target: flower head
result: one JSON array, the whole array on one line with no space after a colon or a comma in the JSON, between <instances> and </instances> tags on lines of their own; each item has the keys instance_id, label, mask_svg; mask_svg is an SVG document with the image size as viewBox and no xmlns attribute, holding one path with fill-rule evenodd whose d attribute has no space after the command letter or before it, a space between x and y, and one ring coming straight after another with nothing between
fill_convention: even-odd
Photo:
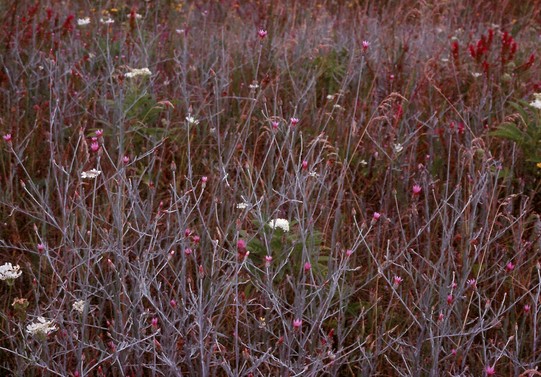
<instances>
[{"instance_id":1,"label":"flower head","mask_svg":"<svg viewBox=\"0 0 541 377\"><path fill-rule=\"evenodd\" d=\"M11 142L12 138L12 134L10 133L3 135L3 140L7 142Z\"/></svg>"},{"instance_id":2,"label":"flower head","mask_svg":"<svg viewBox=\"0 0 541 377\"><path fill-rule=\"evenodd\" d=\"M190 115L189 115L185 118L188 123L188 124L193 125L195 125L199 124L199 120L198 120L194 117Z\"/></svg>"},{"instance_id":3,"label":"flower head","mask_svg":"<svg viewBox=\"0 0 541 377\"><path fill-rule=\"evenodd\" d=\"M293 322L293 327L296 329L300 329L302 325L302 320L300 319L294 319Z\"/></svg>"},{"instance_id":4,"label":"flower head","mask_svg":"<svg viewBox=\"0 0 541 377\"><path fill-rule=\"evenodd\" d=\"M299 122L300 120L298 118L294 117L293 116L290 120L292 126L296 126Z\"/></svg>"},{"instance_id":5,"label":"flower head","mask_svg":"<svg viewBox=\"0 0 541 377\"><path fill-rule=\"evenodd\" d=\"M78 300L74 302L72 306L73 310L77 311L78 313L83 314L85 307L86 304L84 300Z\"/></svg>"},{"instance_id":6,"label":"flower head","mask_svg":"<svg viewBox=\"0 0 541 377\"><path fill-rule=\"evenodd\" d=\"M367 51L368 47L369 49L370 43L371 42L364 40L363 40L362 43L362 47L363 51Z\"/></svg>"},{"instance_id":7,"label":"flower head","mask_svg":"<svg viewBox=\"0 0 541 377\"><path fill-rule=\"evenodd\" d=\"M258 35L260 39L264 39L267 35L267 31L263 29L259 29L258 31Z\"/></svg>"},{"instance_id":8,"label":"flower head","mask_svg":"<svg viewBox=\"0 0 541 377\"><path fill-rule=\"evenodd\" d=\"M89 24L90 24L90 19L89 17L85 17L77 20L77 25L80 26L85 26Z\"/></svg>"},{"instance_id":9,"label":"flower head","mask_svg":"<svg viewBox=\"0 0 541 377\"><path fill-rule=\"evenodd\" d=\"M374 212L373 215L373 220L376 221L381 217L381 214L378 212Z\"/></svg>"},{"instance_id":10,"label":"flower head","mask_svg":"<svg viewBox=\"0 0 541 377\"><path fill-rule=\"evenodd\" d=\"M265 266L268 267L269 267L272 262L273 258L272 256L268 255L266 255L265 258Z\"/></svg>"},{"instance_id":11,"label":"flower head","mask_svg":"<svg viewBox=\"0 0 541 377\"><path fill-rule=\"evenodd\" d=\"M351 249L347 249L346 252L346 256L349 257L355 252Z\"/></svg>"},{"instance_id":12,"label":"flower head","mask_svg":"<svg viewBox=\"0 0 541 377\"><path fill-rule=\"evenodd\" d=\"M269 222L269 226L273 229L281 228L284 232L289 232L290 228L289 223L289 221L285 219L277 218L279 219L272 220Z\"/></svg>"},{"instance_id":13,"label":"flower head","mask_svg":"<svg viewBox=\"0 0 541 377\"><path fill-rule=\"evenodd\" d=\"M394 276L393 281L393 286L396 288L402 283L403 279L399 276Z\"/></svg>"},{"instance_id":14,"label":"flower head","mask_svg":"<svg viewBox=\"0 0 541 377\"><path fill-rule=\"evenodd\" d=\"M245 209L249 207L249 204L245 202L240 202L242 203L238 203L236 206L237 209Z\"/></svg>"},{"instance_id":15,"label":"flower head","mask_svg":"<svg viewBox=\"0 0 541 377\"><path fill-rule=\"evenodd\" d=\"M5 263L4 265L0 266L0 280L4 280L9 285L13 285L13 281L17 278L21 276L22 272L19 265L14 266L10 263Z\"/></svg>"},{"instance_id":16,"label":"flower head","mask_svg":"<svg viewBox=\"0 0 541 377\"><path fill-rule=\"evenodd\" d=\"M506 270L509 272L513 271L515 267L515 266L510 260L506 265Z\"/></svg>"},{"instance_id":17,"label":"flower head","mask_svg":"<svg viewBox=\"0 0 541 377\"><path fill-rule=\"evenodd\" d=\"M419 195L421 193L422 189L420 185L417 184L412 187L412 191L413 195Z\"/></svg>"},{"instance_id":18,"label":"flower head","mask_svg":"<svg viewBox=\"0 0 541 377\"><path fill-rule=\"evenodd\" d=\"M495 370L494 366L487 366L485 369L485 371L487 376L491 376L495 375Z\"/></svg>"},{"instance_id":19,"label":"flower head","mask_svg":"<svg viewBox=\"0 0 541 377\"><path fill-rule=\"evenodd\" d=\"M531 102L530 101L530 106L535 107L533 108L541 109L541 93L534 93L534 96L535 100Z\"/></svg>"},{"instance_id":20,"label":"flower head","mask_svg":"<svg viewBox=\"0 0 541 377\"><path fill-rule=\"evenodd\" d=\"M308 272L311 268L312 267L310 262L306 262L304 265L304 268L305 272Z\"/></svg>"},{"instance_id":21,"label":"flower head","mask_svg":"<svg viewBox=\"0 0 541 377\"><path fill-rule=\"evenodd\" d=\"M238 255L240 258L244 258L248 256L249 253L247 249L247 245L245 240L241 239L240 238L237 242L237 249Z\"/></svg>"},{"instance_id":22,"label":"flower head","mask_svg":"<svg viewBox=\"0 0 541 377\"><path fill-rule=\"evenodd\" d=\"M476 279L468 279L467 282L466 282L469 287L473 289L476 289L477 286L475 285L477 284Z\"/></svg>"},{"instance_id":23,"label":"flower head","mask_svg":"<svg viewBox=\"0 0 541 377\"><path fill-rule=\"evenodd\" d=\"M37 337L41 339L45 339L47 335L56 330L58 328L54 324L54 322L46 320L45 318L41 316L37 318L37 322L32 323L26 326L27 333L33 336Z\"/></svg>"},{"instance_id":24,"label":"flower head","mask_svg":"<svg viewBox=\"0 0 541 377\"><path fill-rule=\"evenodd\" d=\"M131 69L131 71L126 73L125 76L125 77L129 78L133 78L139 76L148 76L152 75L152 73L149 69L145 67L146 68L136 69L138 68Z\"/></svg>"},{"instance_id":25,"label":"flower head","mask_svg":"<svg viewBox=\"0 0 541 377\"><path fill-rule=\"evenodd\" d=\"M91 170L84 172L81 173L81 178L84 179L93 179L97 177L101 174L101 171L100 171L96 169L91 169Z\"/></svg>"},{"instance_id":26,"label":"flower head","mask_svg":"<svg viewBox=\"0 0 541 377\"><path fill-rule=\"evenodd\" d=\"M112 18L108 17L106 18L102 18L100 19L100 23L105 24L107 25L112 24L115 22Z\"/></svg>"}]
</instances>

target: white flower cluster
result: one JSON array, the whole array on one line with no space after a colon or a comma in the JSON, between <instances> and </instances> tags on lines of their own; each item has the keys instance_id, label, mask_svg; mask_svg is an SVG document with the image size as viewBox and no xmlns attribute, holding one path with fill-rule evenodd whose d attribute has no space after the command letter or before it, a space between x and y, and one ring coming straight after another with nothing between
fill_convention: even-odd
<instances>
[{"instance_id":1,"label":"white flower cluster","mask_svg":"<svg viewBox=\"0 0 541 377\"><path fill-rule=\"evenodd\" d=\"M90 171L82 172L81 174L81 178L84 179L94 179L100 175L101 173L102 172L96 169L91 169Z\"/></svg>"},{"instance_id":2,"label":"white flower cluster","mask_svg":"<svg viewBox=\"0 0 541 377\"><path fill-rule=\"evenodd\" d=\"M0 266L0 280L3 280L8 282L8 284L12 283L12 281L20 276L21 276L22 272L19 265L14 266L10 263L5 263L4 265Z\"/></svg>"},{"instance_id":3,"label":"white flower cluster","mask_svg":"<svg viewBox=\"0 0 541 377\"><path fill-rule=\"evenodd\" d=\"M279 219L272 220L269 222L269 226L273 229L281 228L284 232L289 232L290 228L289 223L289 221L285 219L277 218Z\"/></svg>"},{"instance_id":4,"label":"white flower cluster","mask_svg":"<svg viewBox=\"0 0 541 377\"><path fill-rule=\"evenodd\" d=\"M72 306L73 310L77 311L78 313L83 314L85 306L86 305L84 300L78 300L74 302Z\"/></svg>"},{"instance_id":5,"label":"white flower cluster","mask_svg":"<svg viewBox=\"0 0 541 377\"><path fill-rule=\"evenodd\" d=\"M50 333L57 329L53 321L46 320L45 318L41 316L37 318L37 322L32 323L27 325L26 329L28 334L42 338L44 338Z\"/></svg>"},{"instance_id":6,"label":"white flower cluster","mask_svg":"<svg viewBox=\"0 0 541 377\"><path fill-rule=\"evenodd\" d=\"M133 69L131 69L131 71L125 74L125 77L129 78L133 78L139 76L149 76L153 73L147 68L143 68L139 69L135 68Z\"/></svg>"},{"instance_id":7,"label":"white flower cluster","mask_svg":"<svg viewBox=\"0 0 541 377\"><path fill-rule=\"evenodd\" d=\"M535 107L533 108L541 109L541 93L534 93L535 100L530 103L530 106Z\"/></svg>"},{"instance_id":8,"label":"white flower cluster","mask_svg":"<svg viewBox=\"0 0 541 377\"><path fill-rule=\"evenodd\" d=\"M88 17L83 17L85 18L78 19L77 22L78 26L85 26L91 23L90 18Z\"/></svg>"}]
</instances>

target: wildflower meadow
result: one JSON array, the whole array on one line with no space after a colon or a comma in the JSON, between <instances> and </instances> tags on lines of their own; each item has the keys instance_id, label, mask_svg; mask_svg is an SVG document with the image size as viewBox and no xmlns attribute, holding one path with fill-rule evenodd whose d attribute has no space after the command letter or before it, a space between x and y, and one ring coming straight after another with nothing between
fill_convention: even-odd
<instances>
[{"instance_id":1,"label":"wildflower meadow","mask_svg":"<svg viewBox=\"0 0 541 377\"><path fill-rule=\"evenodd\" d=\"M0 376L251 376L541 376L541 3L537 1L343 0L0 0Z\"/></svg>"}]
</instances>

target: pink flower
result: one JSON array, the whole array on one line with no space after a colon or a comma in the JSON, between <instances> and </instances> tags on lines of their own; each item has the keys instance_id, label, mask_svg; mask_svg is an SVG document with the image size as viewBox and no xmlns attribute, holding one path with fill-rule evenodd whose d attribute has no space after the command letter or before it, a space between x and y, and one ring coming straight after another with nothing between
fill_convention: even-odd
<instances>
[{"instance_id":1,"label":"pink flower","mask_svg":"<svg viewBox=\"0 0 541 377\"><path fill-rule=\"evenodd\" d=\"M444 315L441 311L438 316L438 322L442 322L444 319Z\"/></svg>"},{"instance_id":2,"label":"pink flower","mask_svg":"<svg viewBox=\"0 0 541 377\"><path fill-rule=\"evenodd\" d=\"M99 148L99 143L97 141L93 141L91 144L91 150L94 152L98 151L100 147Z\"/></svg>"},{"instance_id":3,"label":"pink flower","mask_svg":"<svg viewBox=\"0 0 541 377\"><path fill-rule=\"evenodd\" d=\"M416 184L412 188L412 192L414 196L420 194L422 190L421 186Z\"/></svg>"},{"instance_id":4,"label":"pink flower","mask_svg":"<svg viewBox=\"0 0 541 377\"><path fill-rule=\"evenodd\" d=\"M466 282L469 287L475 290L476 288L476 279L468 279L467 282Z\"/></svg>"},{"instance_id":5,"label":"pink flower","mask_svg":"<svg viewBox=\"0 0 541 377\"><path fill-rule=\"evenodd\" d=\"M177 304L176 300L172 299L170 300L170 304L172 308L176 308Z\"/></svg>"},{"instance_id":6,"label":"pink flower","mask_svg":"<svg viewBox=\"0 0 541 377\"><path fill-rule=\"evenodd\" d=\"M203 176L201 179L201 180L203 184L207 183L208 179L208 178L207 176Z\"/></svg>"},{"instance_id":7,"label":"pink flower","mask_svg":"<svg viewBox=\"0 0 541 377\"><path fill-rule=\"evenodd\" d=\"M530 305L526 304L523 309L524 311L524 313L529 313L531 309Z\"/></svg>"},{"instance_id":8,"label":"pink flower","mask_svg":"<svg viewBox=\"0 0 541 377\"><path fill-rule=\"evenodd\" d=\"M158 319L157 317L153 317L151 321L152 326L155 330L156 329L158 328Z\"/></svg>"},{"instance_id":9,"label":"pink flower","mask_svg":"<svg viewBox=\"0 0 541 377\"><path fill-rule=\"evenodd\" d=\"M39 243L37 246L38 251L41 255L43 253L45 249L45 245L43 243Z\"/></svg>"},{"instance_id":10,"label":"pink flower","mask_svg":"<svg viewBox=\"0 0 541 377\"><path fill-rule=\"evenodd\" d=\"M310 262L306 262L304 265L304 268L305 272L309 271L311 269L311 265Z\"/></svg>"},{"instance_id":11,"label":"pink flower","mask_svg":"<svg viewBox=\"0 0 541 377\"><path fill-rule=\"evenodd\" d=\"M447 304L450 305L453 303L454 299L453 295L451 294L450 293L447 297Z\"/></svg>"},{"instance_id":12,"label":"pink flower","mask_svg":"<svg viewBox=\"0 0 541 377\"><path fill-rule=\"evenodd\" d=\"M279 125L279 122L275 121L272 122L272 127L274 130L278 129Z\"/></svg>"},{"instance_id":13,"label":"pink flower","mask_svg":"<svg viewBox=\"0 0 541 377\"><path fill-rule=\"evenodd\" d=\"M393 281L393 285L395 288L399 286L402 282L403 280L402 278L398 276L394 276Z\"/></svg>"},{"instance_id":14,"label":"pink flower","mask_svg":"<svg viewBox=\"0 0 541 377\"><path fill-rule=\"evenodd\" d=\"M259 29L257 35L258 33L258 35L260 39L264 39L267 35L267 31L263 29Z\"/></svg>"},{"instance_id":15,"label":"pink flower","mask_svg":"<svg viewBox=\"0 0 541 377\"><path fill-rule=\"evenodd\" d=\"M495 368L492 366L487 366L485 369L485 371L487 376L491 376L495 375L496 371L495 373Z\"/></svg>"},{"instance_id":16,"label":"pink flower","mask_svg":"<svg viewBox=\"0 0 541 377\"><path fill-rule=\"evenodd\" d=\"M510 261L509 261L506 266L506 270L509 272L513 271L515 267L515 265Z\"/></svg>"},{"instance_id":17,"label":"pink flower","mask_svg":"<svg viewBox=\"0 0 541 377\"><path fill-rule=\"evenodd\" d=\"M12 141L12 136L9 132L7 135L6 133L3 137L4 141L8 142L8 143Z\"/></svg>"},{"instance_id":18,"label":"pink flower","mask_svg":"<svg viewBox=\"0 0 541 377\"><path fill-rule=\"evenodd\" d=\"M189 237L190 236L192 232L191 229L187 228L185 230L185 237Z\"/></svg>"},{"instance_id":19,"label":"pink flower","mask_svg":"<svg viewBox=\"0 0 541 377\"><path fill-rule=\"evenodd\" d=\"M300 319L294 319L293 323L293 327L296 329L300 329L302 325L302 320Z\"/></svg>"},{"instance_id":20,"label":"pink flower","mask_svg":"<svg viewBox=\"0 0 541 377\"><path fill-rule=\"evenodd\" d=\"M124 164L128 164L130 161L130 160L129 156L124 156L122 160Z\"/></svg>"},{"instance_id":21,"label":"pink flower","mask_svg":"<svg viewBox=\"0 0 541 377\"><path fill-rule=\"evenodd\" d=\"M246 243L246 241L242 239L239 239L237 242L237 247L238 255L241 259L242 258L246 257L248 253Z\"/></svg>"},{"instance_id":22,"label":"pink flower","mask_svg":"<svg viewBox=\"0 0 541 377\"><path fill-rule=\"evenodd\" d=\"M373 215L373 220L377 221L381 216L382 215L378 212L374 212Z\"/></svg>"},{"instance_id":23,"label":"pink flower","mask_svg":"<svg viewBox=\"0 0 541 377\"><path fill-rule=\"evenodd\" d=\"M273 256L267 255L265 257L265 264L268 268L272 262L273 258L271 257Z\"/></svg>"},{"instance_id":24,"label":"pink flower","mask_svg":"<svg viewBox=\"0 0 541 377\"><path fill-rule=\"evenodd\" d=\"M187 248L184 250L184 254L187 256L191 255L193 251L191 248Z\"/></svg>"},{"instance_id":25,"label":"pink flower","mask_svg":"<svg viewBox=\"0 0 541 377\"><path fill-rule=\"evenodd\" d=\"M349 257L353 254L354 251L352 249L348 249L347 251L346 249L346 256Z\"/></svg>"},{"instance_id":26,"label":"pink flower","mask_svg":"<svg viewBox=\"0 0 541 377\"><path fill-rule=\"evenodd\" d=\"M101 129L99 129L95 131L95 133L96 137L100 137L103 136L103 130Z\"/></svg>"},{"instance_id":27,"label":"pink flower","mask_svg":"<svg viewBox=\"0 0 541 377\"><path fill-rule=\"evenodd\" d=\"M303 170L307 170L308 166L308 161L304 160L302 162L302 168Z\"/></svg>"},{"instance_id":28,"label":"pink flower","mask_svg":"<svg viewBox=\"0 0 541 377\"><path fill-rule=\"evenodd\" d=\"M364 40L363 40L362 43L362 47L363 51L367 51L368 47L369 49L370 43L371 42Z\"/></svg>"},{"instance_id":29,"label":"pink flower","mask_svg":"<svg viewBox=\"0 0 541 377\"><path fill-rule=\"evenodd\" d=\"M200 236L196 235L194 235L193 237L192 235L192 240L195 244L199 244L200 240Z\"/></svg>"},{"instance_id":30,"label":"pink flower","mask_svg":"<svg viewBox=\"0 0 541 377\"><path fill-rule=\"evenodd\" d=\"M299 119L295 117L292 117L290 120L292 126L296 126L299 122Z\"/></svg>"},{"instance_id":31,"label":"pink flower","mask_svg":"<svg viewBox=\"0 0 541 377\"><path fill-rule=\"evenodd\" d=\"M457 354L457 350L453 348L452 350L451 348L451 354L454 356L458 355Z\"/></svg>"}]
</instances>

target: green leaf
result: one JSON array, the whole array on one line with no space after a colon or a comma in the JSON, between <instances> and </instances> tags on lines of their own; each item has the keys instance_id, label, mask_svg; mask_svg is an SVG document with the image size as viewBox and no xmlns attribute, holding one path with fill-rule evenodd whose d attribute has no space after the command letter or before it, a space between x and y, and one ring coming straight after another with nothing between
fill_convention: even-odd
<instances>
[{"instance_id":1,"label":"green leaf","mask_svg":"<svg viewBox=\"0 0 541 377\"><path fill-rule=\"evenodd\" d=\"M523 132L514 124L510 123L503 123L494 131L489 134L493 136L502 138L513 141L521 145L525 140L525 136Z\"/></svg>"}]
</instances>

